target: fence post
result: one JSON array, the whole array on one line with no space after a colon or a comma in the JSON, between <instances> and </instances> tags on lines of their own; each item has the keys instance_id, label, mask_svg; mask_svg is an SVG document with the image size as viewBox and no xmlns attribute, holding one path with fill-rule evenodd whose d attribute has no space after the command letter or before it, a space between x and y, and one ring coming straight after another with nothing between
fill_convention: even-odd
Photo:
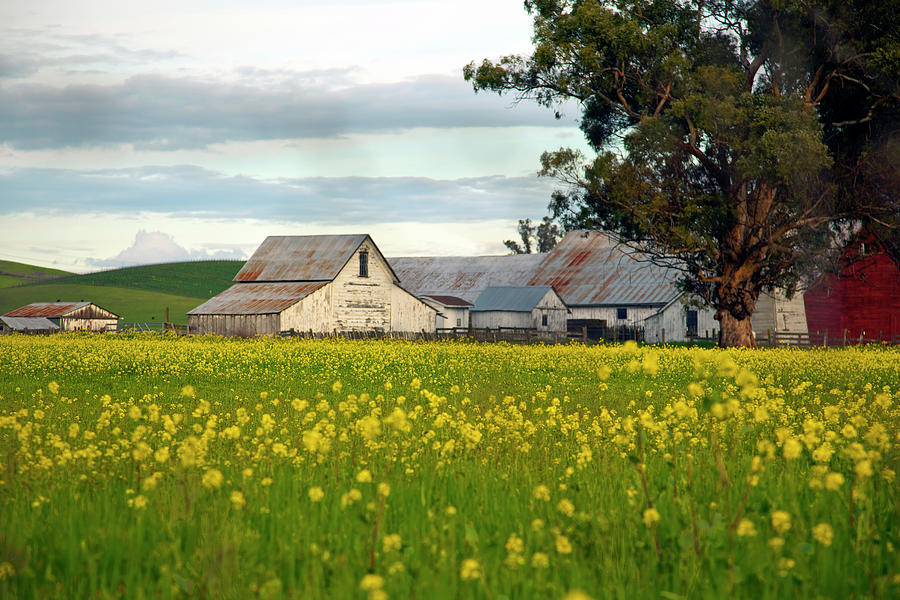
<instances>
[{"instance_id":1,"label":"fence post","mask_svg":"<svg viewBox=\"0 0 900 600\"><path fill-rule=\"evenodd\" d=\"M828 329L826 329L824 334L823 341L823 347L827 348L828 346Z\"/></svg>"},{"instance_id":2,"label":"fence post","mask_svg":"<svg viewBox=\"0 0 900 600\"><path fill-rule=\"evenodd\" d=\"M848 331L845 327L843 331L843 335L842 346L845 347L846 345L847 339L847 335Z\"/></svg>"},{"instance_id":3,"label":"fence post","mask_svg":"<svg viewBox=\"0 0 900 600\"><path fill-rule=\"evenodd\" d=\"M767 337L766 335L767 344L770 346L772 346L772 336L771 329L767 329Z\"/></svg>"},{"instance_id":4,"label":"fence post","mask_svg":"<svg viewBox=\"0 0 900 600\"><path fill-rule=\"evenodd\" d=\"M662 345L665 345L666 343L666 333L665 328L661 328L661 341Z\"/></svg>"},{"instance_id":5,"label":"fence post","mask_svg":"<svg viewBox=\"0 0 900 600\"><path fill-rule=\"evenodd\" d=\"M588 328L585 324L582 329L582 341L585 345L586 344L588 339Z\"/></svg>"}]
</instances>

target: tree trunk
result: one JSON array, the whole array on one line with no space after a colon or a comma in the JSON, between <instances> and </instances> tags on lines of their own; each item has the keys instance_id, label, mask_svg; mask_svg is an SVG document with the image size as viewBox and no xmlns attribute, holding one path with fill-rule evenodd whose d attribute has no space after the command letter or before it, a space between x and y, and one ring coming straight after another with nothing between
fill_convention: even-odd
<instances>
[{"instance_id":1,"label":"tree trunk","mask_svg":"<svg viewBox=\"0 0 900 600\"><path fill-rule=\"evenodd\" d=\"M737 318L725 309L719 309L714 317L720 322L719 347L757 347L753 333L750 316L748 315L742 319Z\"/></svg>"}]
</instances>

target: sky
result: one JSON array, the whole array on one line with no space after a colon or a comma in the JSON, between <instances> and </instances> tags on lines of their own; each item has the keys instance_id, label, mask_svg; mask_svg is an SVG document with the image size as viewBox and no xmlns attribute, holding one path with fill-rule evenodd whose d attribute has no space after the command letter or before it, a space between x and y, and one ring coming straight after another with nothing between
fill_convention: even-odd
<instances>
[{"instance_id":1,"label":"sky","mask_svg":"<svg viewBox=\"0 0 900 600\"><path fill-rule=\"evenodd\" d=\"M131 264L212 258L247 258L267 235L369 233L386 256L503 254L502 240L514 238L517 219L543 217L554 183L536 176L541 152L566 146L584 148L576 107L562 106L562 119L536 104L474 91L461 75L468 62L530 52L531 21L520 0L393 1L366 0L159 1L145 3L99 0L32 0L0 3L0 258L82 272Z\"/></svg>"}]
</instances>

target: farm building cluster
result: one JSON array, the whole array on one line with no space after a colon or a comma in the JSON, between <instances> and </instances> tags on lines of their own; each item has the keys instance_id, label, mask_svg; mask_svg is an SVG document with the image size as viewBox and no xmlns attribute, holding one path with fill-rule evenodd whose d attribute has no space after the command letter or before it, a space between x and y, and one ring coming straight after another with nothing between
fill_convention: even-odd
<instances>
[{"instance_id":1,"label":"farm building cluster","mask_svg":"<svg viewBox=\"0 0 900 600\"><path fill-rule=\"evenodd\" d=\"M676 285L677 271L654 264L622 250L609 234L599 231L570 231L550 253L475 257L407 257L386 259L369 235L269 236L235 277L233 286L187 313L191 332L238 336L263 335L289 331L317 334L363 331L384 332L431 332L450 329L499 329L530 330L539 334L586 333L590 338L639 336L649 342L680 341L702 337L714 339L718 331L713 311L690 302ZM754 323L760 330L806 331L802 298L790 300L777 296L764 298Z\"/></svg>"},{"instance_id":2,"label":"farm building cluster","mask_svg":"<svg viewBox=\"0 0 900 600\"><path fill-rule=\"evenodd\" d=\"M430 334L436 332L518 331L556 340L571 334L590 339L638 339L655 343L717 338L719 328L712 309L685 294L678 286L679 271L622 248L608 232L583 230L568 232L550 252L533 254L385 258L370 235L269 236L234 277L232 286L187 313L189 333L247 337L290 332L315 335L350 334ZM900 334L900 270L897 263L875 239L861 238L846 248L844 268L806 292L789 298L778 292L760 295L751 322L757 339L789 335L820 335L856 339L893 339ZM77 330L114 331L120 317L91 302L34 303L0 316L0 331L52 332Z\"/></svg>"}]
</instances>

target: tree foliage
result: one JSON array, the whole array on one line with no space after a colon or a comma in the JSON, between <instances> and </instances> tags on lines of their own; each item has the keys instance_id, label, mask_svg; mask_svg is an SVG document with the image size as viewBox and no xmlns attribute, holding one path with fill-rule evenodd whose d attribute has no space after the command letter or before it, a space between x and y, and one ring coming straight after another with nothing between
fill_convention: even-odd
<instances>
[{"instance_id":1,"label":"tree foliage","mask_svg":"<svg viewBox=\"0 0 900 600\"><path fill-rule=\"evenodd\" d=\"M529 219L519 220L517 229L521 242L514 240L504 240L504 245L514 254L529 254L535 251L542 253L548 252L553 249L563 234L562 228L549 217L545 216L541 222L536 224Z\"/></svg>"},{"instance_id":2,"label":"tree foliage","mask_svg":"<svg viewBox=\"0 0 900 600\"><path fill-rule=\"evenodd\" d=\"M900 0L527 0L524 5L534 19L534 49L530 57L513 56L466 66L464 76L479 90L510 92L553 108L573 99L581 105L581 128L597 156L589 158L568 148L542 155L542 172L567 184L551 198L551 211L568 227L600 228L618 233L623 242L647 256L682 270L681 286L712 304L720 321L723 345L752 345L750 318L760 292L777 287L793 289L851 227L848 223L863 221L889 229L898 225L898 128L900 109Z\"/></svg>"}]
</instances>

